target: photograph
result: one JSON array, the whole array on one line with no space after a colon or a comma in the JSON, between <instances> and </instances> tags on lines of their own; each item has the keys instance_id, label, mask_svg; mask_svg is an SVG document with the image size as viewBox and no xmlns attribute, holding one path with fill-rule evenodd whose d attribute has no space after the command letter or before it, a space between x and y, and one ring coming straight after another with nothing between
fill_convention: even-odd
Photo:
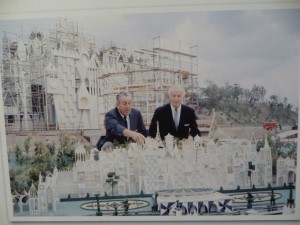
<instances>
[{"instance_id":1,"label":"photograph","mask_svg":"<svg viewBox=\"0 0 300 225\"><path fill-rule=\"evenodd\" d=\"M2 130L2 163L6 179L7 209L10 221L190 221L215 220L299 220L299 191L296 185L298 143L300 8L288 9L213 10L143 13L109 13L85 16L73 14L73 16L0 20L0 69L2 97L0 115L4 115Z\"/></svg>"}]
</instances>

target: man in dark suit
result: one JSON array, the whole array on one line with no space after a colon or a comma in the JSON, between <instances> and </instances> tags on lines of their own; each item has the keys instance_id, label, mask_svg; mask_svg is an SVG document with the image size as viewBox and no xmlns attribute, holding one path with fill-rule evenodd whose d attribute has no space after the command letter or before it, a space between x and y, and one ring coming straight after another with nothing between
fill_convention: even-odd
<instances>
[{"instance_id":1,"label":"man in dark suit","mask_svg":"<svg viewBox=\"0 0 300 225\"><path fill-rule=\"evenodd\" d=\"M115 108L106 113L104 122L106 129L106 135L102 142L98 148L105 149L113 145L113 143L119 144L123 144L129 141L133 141L140 144L144 143L145 139L148 135L148 131L145 127L143 119L141 113L138 109L132 108L132 99L130 94L126 92L120 92L116 97L117 102Z\"/></svg>"},{"instance_id":2,"label":"man in dark suit","mask_svg":"<svg viewBox=\"0 0 300 225\"><path fill-rule=\"evenodd\" d=\"M170 134L176 138L181 139L186 139L190 135L192 136L201 135L196 122L196 117L195 113L193 109L187 106L182 104L185 94L185 90L181 87L176 85L170 88L168 93L170 99L170 103L162 106L156 109L153 116L149 129L149 135L153 138L155 138L157 134L157 121L159 126L159 132L162 140L164 140L166 135Z\"/></svg>"}]
</instances>

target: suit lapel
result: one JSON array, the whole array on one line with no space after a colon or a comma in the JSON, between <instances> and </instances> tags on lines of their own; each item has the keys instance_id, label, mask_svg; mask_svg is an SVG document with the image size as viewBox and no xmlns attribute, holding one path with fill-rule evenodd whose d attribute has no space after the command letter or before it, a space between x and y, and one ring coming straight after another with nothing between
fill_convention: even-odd
<instances>
[{"instance_id":1,"label":"suit lapel","mask_svg":"<svg viewBox=\"0 0 300 225\"><path fill-rule=\"evenodd\" d=\"M116 106L115 111L115 113L120 123L120 121L123 121L123 119L118 110Z\"/></svg>"},{"instance_id":2,"label":"suit lapel","mask_svg":"<svg viewBox=\"0 0 300 225\"><path fill-rule=\"evenodd\" d=\"M183 119L180 118L184 118L185 112L186 112L185 109L186 109L182 103L181 105L181 109L179 121L179 126L177 127L181 127L183 124Z\"/></svg>"}]
</instances>

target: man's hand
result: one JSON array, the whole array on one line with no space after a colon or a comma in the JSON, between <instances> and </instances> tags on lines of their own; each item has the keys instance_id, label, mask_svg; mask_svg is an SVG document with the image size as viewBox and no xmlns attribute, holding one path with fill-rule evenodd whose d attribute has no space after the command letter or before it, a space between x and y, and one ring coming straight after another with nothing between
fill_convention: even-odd
<instances>
[{"instance_id":1,"label":"man's hand","mask_svg":"<svg viewBox=\"0 0 300 225\"><path fill-rule=\"evenodd\" d=\"M135 131L132 131L128 129L125 129L123 133L124 135L124 136L132 138L136 143L140 144L144 144L145 140L144 134L143 136L142 134Z\"/></svg>"},{"instance_id":2,"label":"man's hand","mask_svg":"<svg viewBox=\"0 0 300 225\"><path fill-rule=\"evenodd\" d=\"M145 140L145 137L140 133L133 131L133 133L131 137L136 143L140 144L144 144Z\"/></svg>"}]
</instances>

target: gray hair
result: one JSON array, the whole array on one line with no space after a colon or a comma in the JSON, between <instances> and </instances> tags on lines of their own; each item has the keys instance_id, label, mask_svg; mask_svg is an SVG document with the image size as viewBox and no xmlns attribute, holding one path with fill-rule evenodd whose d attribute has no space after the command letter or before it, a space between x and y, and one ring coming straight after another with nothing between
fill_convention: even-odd
<instances>
[{"instance_id":1,"label":"gray hair","mask_svg":"<svg viewBox=\"0 0 300 225\"><path fill-rule=\"evenodd\" d=\"M185 97L185 90L182 86L178 85L173 85L175 86L170 87L168 91L168 95L170 96L173 91L178 91L182 92Z\"/></svg>"},{"instance_id":2,"label":"gray hair","mask_svg":"<svg viewBox=\"0 0 300 225\"><path fill-rule=\"evenodd\" d=\"M118 93L116 97L117 102L119 102L121 97L126 96L132 97L132 94L128 92L122 91Z\"/></svg>"}]
</instances>

